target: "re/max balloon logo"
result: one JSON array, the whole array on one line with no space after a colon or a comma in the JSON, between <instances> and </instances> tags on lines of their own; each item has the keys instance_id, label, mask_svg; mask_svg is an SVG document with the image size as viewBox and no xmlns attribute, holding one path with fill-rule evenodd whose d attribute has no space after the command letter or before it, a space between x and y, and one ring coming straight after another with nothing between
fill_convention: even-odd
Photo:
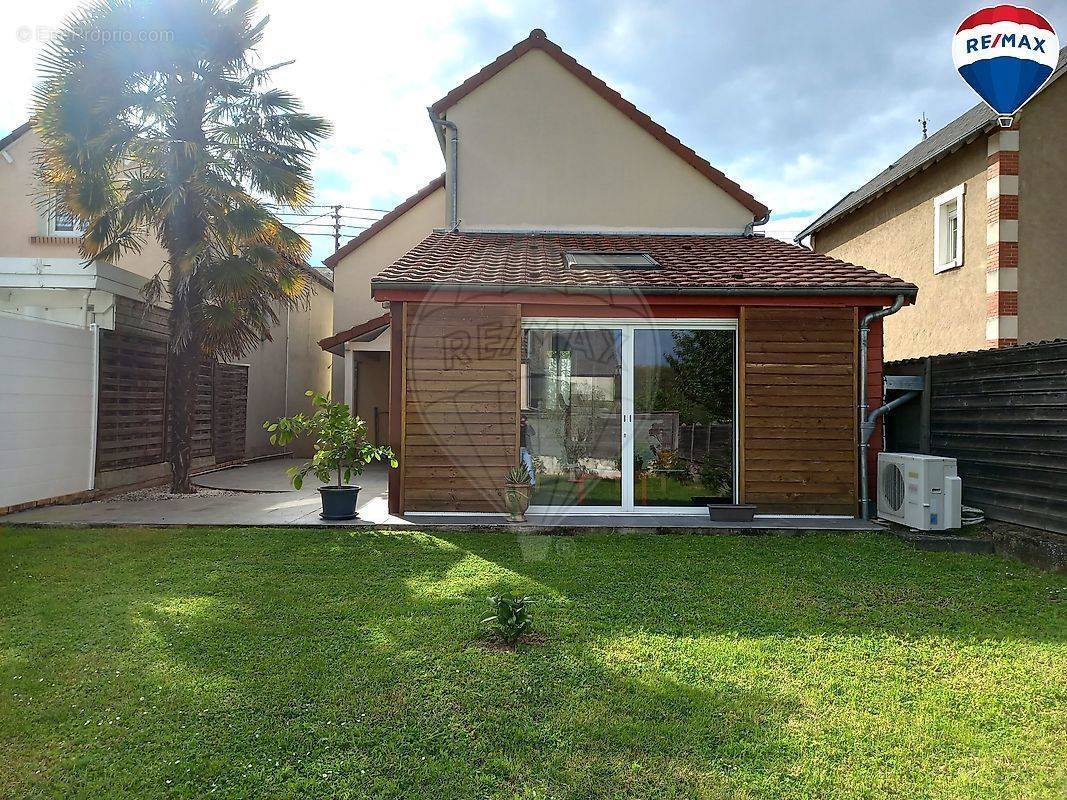
<instances>
[{"instance_id":1,"label":"re/max balloon logo","mask_svg":"<svg viewBox=\"0 0 1067 800\"><path fill-rule=\"evenodd\" d=\"M1002 119L1002 124L1010 125L1012 116L1041 89L1056 69L1059 55L1059 40L1048 19L1030 9L1007 4L983 9L970 15L958 28L952 43L953 61L959 73L968 84Z\"/></svg>"}]
</instances>

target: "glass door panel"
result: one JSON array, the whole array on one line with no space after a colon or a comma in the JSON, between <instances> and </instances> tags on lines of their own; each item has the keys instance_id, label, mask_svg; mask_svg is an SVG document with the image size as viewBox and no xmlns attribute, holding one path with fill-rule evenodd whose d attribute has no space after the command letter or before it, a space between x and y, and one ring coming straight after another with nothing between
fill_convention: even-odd
<instances>
[{"instance_id":1,"label":"glass door panel","mask_svg":"<svg viewBox=\"0 0 1067 800\"><path fill-rule=\"evenodd\" d=\"M622 335L619 329L574 327L546 329L526 329L523 335L521 382L520 452L535 478L531 505L553 507L594 506L617 507L622 504Z\"/></svg>"},{"instance_id":2,"label":"glass door panel","mask_svg":"<svg viewBox=\"0 0 1067 800\"><path fill-rule=\"evenodd\" d=\"M733 502L735 347L735 331L718 329L640 329L634 329L633 382L633 485L634 507L691 506Z\"/></svg>"}]
</instances>

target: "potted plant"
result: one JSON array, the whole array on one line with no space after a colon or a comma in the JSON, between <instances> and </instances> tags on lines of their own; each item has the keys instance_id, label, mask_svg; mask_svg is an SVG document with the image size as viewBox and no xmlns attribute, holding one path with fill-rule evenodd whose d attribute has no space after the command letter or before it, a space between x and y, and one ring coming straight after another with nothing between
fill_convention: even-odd
<instances>
[{"instance_id":1,"label":"potted plant","mask_svg":"<svg viewBox=\"0 0 1067 800\"><path fill-rule=\"evenodd\" d=\"M336 485L323 485L319 488L322 504L321 518L325 520L348 520L356 517L356 504L360 486L349 484L353 476L359 476L372 461L388 461L391 467L396 468L398 463L391 449L386 446L374 446L367 441L365 420L351 414L347 404L331 402L328 394L317 394L310 390L305 393L317 410L310 417L302 413L264 423L264 428L269 431L271 445L286 446L295 438L303 436L313 439L314 456L303 465L289 468L287 472L294 487L299 490L306 475L311 473L325 484L330 483L332 473L336 473Z\"/></svg>"},{"instance_id":2,"label":"potted plant","mask_svg":"<svg viewBox=\"0 0 1067 800\"><path fill-rule=\"evenodd\" d=\"M526 464L519 464L508 471L505 476L505 499L509 522L526 522L525 514L530 504L531 494L532 476Z\"/></svg>"}]
</instances>

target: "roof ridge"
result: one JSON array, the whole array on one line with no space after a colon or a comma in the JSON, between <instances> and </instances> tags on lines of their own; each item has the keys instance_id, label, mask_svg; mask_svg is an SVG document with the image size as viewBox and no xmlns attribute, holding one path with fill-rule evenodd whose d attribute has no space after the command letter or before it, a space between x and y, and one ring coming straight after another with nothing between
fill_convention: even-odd
<instances>
[{"instance_id":1,"label":"roof ridge","mask_svg":"<svg viewBox=\"0 0 1067 800\"><path fill-rule=\"evenodd\" d=\"M457 86L429 107L438 116L534 48L548 55L602 98L746 208L757 217L767 216L771 211L748 192L628 100L547 37L542 29L535 27L528 36Z\"/></svg>"}]
</instances>

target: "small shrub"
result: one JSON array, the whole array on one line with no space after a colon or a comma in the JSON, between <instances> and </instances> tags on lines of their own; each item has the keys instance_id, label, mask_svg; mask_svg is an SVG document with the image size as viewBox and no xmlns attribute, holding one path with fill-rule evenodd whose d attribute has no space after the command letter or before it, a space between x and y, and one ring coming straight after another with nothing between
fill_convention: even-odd
<instances>
[{"instance_id":1,"label":"small shrub","mask_svg":"<svg viewBox=\"0 0 1067 800\"><path fill-rule=\"evenodd\" d=\"M532 625L532 615L528 607L534 598L528 596L514 597L495 596L487 598L493 613L481 620L482 624L488 627L491 632L508 645L513 645L525 634L529 632Z\"/></svg>"},{"instance_id":2,"label":"small shrub","mask_svg":"<svg viewBox=\"0 0 1067 800\"><path fill-rule=\"evenodd\" d=\"M525 464L520 464L508 470L505 476L505 483L509 485L523 485L532 483L532 476L528 468Z\"/></svg>"},{"instance_id":3,"label":"small shrub","mask_svg":"<svg viewBox=\"0 0 1067 800\"><path fill-rule=\"evenodd\" d=\"M701 484L713 493L731 490L732 474L731 469L716 462L710 453L704 457L699 469L699 475Z\"/></svg>"}]
</instances>

